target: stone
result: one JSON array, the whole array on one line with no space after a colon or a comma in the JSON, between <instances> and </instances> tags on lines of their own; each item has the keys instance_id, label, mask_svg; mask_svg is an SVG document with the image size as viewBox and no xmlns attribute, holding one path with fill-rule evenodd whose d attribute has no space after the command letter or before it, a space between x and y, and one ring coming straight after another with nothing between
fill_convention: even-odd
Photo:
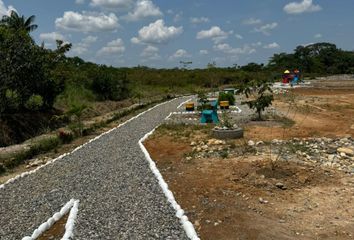
<instances>
[{"instance_id":1,"label":"stone","mask_svg":"<svg viewBox=\"0 0 354 240\"><path fill-rule=\"evenodd\" d=\"M255 144L257 145L255 146L262 145L265 143L263 141L259 141Z\"/></svg>"},{"instance_id":2,"label":"stone","mask_svg":"<svg viewBox=\"0 0 354 240\"><path fill-rule=\"evenodd\" d=\"M197 143L193 141L193 142L190 143L190 146L196 146L197 144Z\"/></svg>"},{"instance_id":3,"label":"stone","mask_svg":"<svg viewBox=\"0 0 354 240\"><path fill-rule=\"evenodd\" d=\"M282 190L286 190L287 189L285 185L283 183L279 182L275 184L275 186Z\"/></svg>"},{"instance_id":4,"label":"stone","mask_svg":"<svg viewBox=\"0 0 354 240\"><path fill-rule=\"evenodd\" d=\"M335 160L335 155L333 154L329 155L327 156L329 157L327 157L329 161L333 162L334 158Z\"/></svg>"},{"instance_id":5,"label":"stone","mask_svg":"<svg viewBox=\"0 0 354 240\"><path fill-rule=\"evenodd\" d=\"M260 196L259 201L261 204L267 204L268 202L268 201L264 199L261 197Z\"/></svg>"},{"instance_id":6,"label":"stone","mask_svg":"<svg viewBox=\"0 0 354 240\"><path fill-rule=\"evenodd\" d=\"M354 152L353 150L349 148L345 148L341 147L342 148L338 148L337 151L339 153L343 153L350 156L354 156Z\"/></svg>"},{"instance_id":7,"label":"stone","mask_svg":"<svg viewBox=\"0 0 354 240\"><path fill-rule=\"evenodd\" d=\"M254 146L255 144L255 142L251 140L249 140L248 143L249 146Z\"/></svg>"}]
</instances>

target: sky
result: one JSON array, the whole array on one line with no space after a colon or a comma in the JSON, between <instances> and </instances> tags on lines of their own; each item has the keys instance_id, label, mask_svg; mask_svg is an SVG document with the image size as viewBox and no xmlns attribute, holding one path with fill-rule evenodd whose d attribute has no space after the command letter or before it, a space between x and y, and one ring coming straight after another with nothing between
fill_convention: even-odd
<instances>
[{"instance_id":1,"label":"sky","mask_svg":"<svg viewBox=\"0 0 354 240\"><path fill-rule=\"evenodd\" d=\"M218 67L244 65L250 62L265 63L276 53L291 52L298 46L318 42L330 42L345 50L353 50L354 34L354 0L348 0L230 0L73 0L57 1L39 0L0 0L0 17L9 13L11 9L27 17L36 15L35 23L39 25L38 29L31 33L37 44L45 43L46 48L54 48L56 38L73 44L68 56L78 56L87 61L119 67L131 67L140 65L158 68L168 68L181 67L184 62L191 62L188 68L205 68L208 63L215 62Z\"/></svg>"}]
</instances>

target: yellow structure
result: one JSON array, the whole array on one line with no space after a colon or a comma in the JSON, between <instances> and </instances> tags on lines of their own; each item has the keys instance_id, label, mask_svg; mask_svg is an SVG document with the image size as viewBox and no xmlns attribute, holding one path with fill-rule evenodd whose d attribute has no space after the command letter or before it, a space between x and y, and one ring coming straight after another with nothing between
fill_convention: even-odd
<instances>
[{"instance_id":1,"label":"yellow structure","mask_svg":"<svg viewBox=\"0 0 354 240\"><path fill-rule=\"evenodd\" d=\"M186 111L194 111L195 110L195 106L193 102L189 102L185 104Z\"/></svg>"},{"instance_id":2,"label":"yellow structure","mask_svg":"<svg viewBox=\"0 0 354 240\"><path fill-rule=\"evenodd\" d=\"M220 101L220 103L219 104L221 109L229 109L230 103L229 105L229 101Z\"/></svg>"}]
</instances>

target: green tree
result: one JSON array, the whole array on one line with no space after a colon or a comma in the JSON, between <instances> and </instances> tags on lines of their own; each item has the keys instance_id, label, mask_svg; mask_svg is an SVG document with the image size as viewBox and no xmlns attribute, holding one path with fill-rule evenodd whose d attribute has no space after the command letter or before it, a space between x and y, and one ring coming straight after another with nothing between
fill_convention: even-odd
<instances>
[{"instance_id":1,"label":"green tree","mask_svg":"<svg viewBox=\"0 0 354 240\"><path fill-rule=\"evenodd\" d=\"M251 81L248 85L243 88L242 91L246 96L247 98L251 98L251 100L246 101L241 104L247 104L250 108L255 110L258 116L258 120L262 120L262 116L261 113L268 107L272 105L272 101L274 100L273 93L271 88L272 82L270 81Z\"/></svg>"},{"instance_id":2,"label":"green tree","mask_svg":"<svg viewBox=\"0 0 354 240\"><path fill-rule=\"evenodd\" d=\"M5 15L0 22L1 25L5 25L15 30L19 30L19 31L23 30L27 32L31 32L37 29L38 27L38 25L34 24L35 18L35 16L33 15L27 18L26 19L24 15L20 16L16 11L11 11L10 15L9 16Z\"/></svg>"}]
</instances>

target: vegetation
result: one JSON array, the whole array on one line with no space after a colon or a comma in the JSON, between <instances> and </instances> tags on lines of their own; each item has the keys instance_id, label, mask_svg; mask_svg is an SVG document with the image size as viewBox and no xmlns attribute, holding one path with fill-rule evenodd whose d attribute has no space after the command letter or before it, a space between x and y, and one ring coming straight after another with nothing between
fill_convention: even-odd
<instances>
[{"instance_id":1,"label":"vegetation","mask_svg":"<svg viewBox=\"0 0 354 240\"><path fill-rule=\"evenodd\" d=\"M235 99L234 94L226 92L220 92L218 100L219 102L222 101L228 101L230 105L234 105L235 103Z\"/></svg>"},{"instance_id":2,"label":"vegetation","mask_svg":"<svg viewBox=\"0 0 354 240\"><path fill-rule=\"evenodd\" d=\"M258 116L258 120L262 120L262 116L261 114L267 107L271 106L274 99L271 87L272 82L268 81L269 82L253 81L252 81L242 89L243 93L245 94L247 98L252 97L252 99L247 101L243 102L243 104L247 104L250 108L255 110Z\"/></svg>"},{"instance_id":3,"label":"vegetation","mask_svg":"<svg viewBox=\"0 0 354 240\"><path fill-rule=\"evenodd\" d=\"M34 15L27 18L13 11L9 16L4 16L0 21L0 121L7 123L16 115L46 114L71 113L75 112L80 114L73 118L74 125L82 120L84 112L95 101L118 101L129 98L135 98L139 101L166 97L170 98L178 94L206 92L219 90L223 86L231 86L238 89L253 88L258 88L258 97L247 103L259 113L273 101L271 95L259 92L265 87L264 83L280 78L281 73L287 68L292 69L296 68L300 69L304 76L324 75L342 73L354 73L354 52L339 49L332 43L318 43L306 46L298 46L293 53L283 53L275 54L267 64L250 63L244 66L239 66L235 63L232 67L221 68L214 62L208 64L205 69L188 69L184 68L164 69L156 69L140 66L129 68L115 68L84 61L78 57L69 57L65 55L71 48L71 44L58 41L55 49L49 49L35 43L30 34L37 29ZM222 93L221 99L227 99L232 104L232 99ZM0 135L0 147L5 144L1 139L5 139Z\"/></svg>"}]
</instances>

